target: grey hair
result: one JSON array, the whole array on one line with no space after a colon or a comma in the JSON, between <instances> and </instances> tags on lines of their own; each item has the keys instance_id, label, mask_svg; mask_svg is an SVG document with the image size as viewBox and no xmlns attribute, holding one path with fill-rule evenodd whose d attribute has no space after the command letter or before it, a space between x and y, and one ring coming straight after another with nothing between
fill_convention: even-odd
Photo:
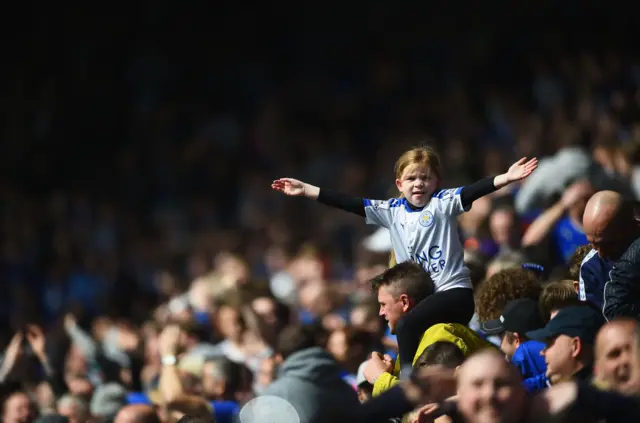
<instances>
[{"instance_id":1,"label":"grey hair","mask_svg":"<svg viewBox=\"0 0 640 423\"><path fill-rule=\"evenodd\" d=\"M506 269L521 266L525 261L525 257L521 253L513 251L506 252L500 253L494 258L490 262L487 267L493 268L497 271L505 270Z\"/></svg>"},{"instance_id":2,"label":"grey hair","mask_svg":"<svg viewBox=\"0 0 640 423\"><path fill-rule=\"evenodd\" d=\"M75 395L69 394L65 394L59 399L57 403L58 409L67 406L71 406L75 408L82 417L83 419L89 417L89 404L83 399Z\"/></svg>"}]
</instances>

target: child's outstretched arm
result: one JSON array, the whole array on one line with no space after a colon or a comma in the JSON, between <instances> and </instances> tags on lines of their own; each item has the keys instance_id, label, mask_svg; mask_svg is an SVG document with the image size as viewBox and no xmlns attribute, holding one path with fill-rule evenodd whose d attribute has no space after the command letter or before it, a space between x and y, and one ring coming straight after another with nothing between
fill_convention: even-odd
<instances>
[{"instance_id":1,"label":"child's outstretched arm","mask_svg":"<svg viewBox=\"0 0 640 423\"><path fill-rule=\"evenodd\" d=\"M468 209L474 201L482 197L498 190L514 182L522 180L526 178L537 168L538 164L537 157L526 162L526 157L521 159L512 165L507 172L497 176L484 178L470 185L466 186L461 189L460 196L461 201L464 208Z\"/></svg>"},{"instance_id":2,"label":"child's outstretched arm","mask_svg":"<svg viewBox=\"0 0 640 423\"><path fill-rule=\"evenodd\" d=\"M280 178L272 182L272 189L283 193L290 196L299 196L308 198L330 206L344 210L365 217L365 203L364 199L325 189L320 189L319 187L291 178Z\"/></svg>"}]
</instances>

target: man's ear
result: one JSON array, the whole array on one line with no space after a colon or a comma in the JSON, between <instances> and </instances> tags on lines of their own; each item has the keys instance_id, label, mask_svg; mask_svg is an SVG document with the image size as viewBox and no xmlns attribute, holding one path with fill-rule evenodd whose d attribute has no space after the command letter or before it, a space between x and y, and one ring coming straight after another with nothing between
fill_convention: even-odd
<instances>
[{"instance_id":1,"label":"man's ear","mask_svg":"<svg viewBox=\"0 0 640 423\"><path fill-rule=\"evenodd\" d=\"M572 338L572 354L571 354L573 358L577 358L580 354L582 350L582 343L579 337L576 337Z\"/></svg>"},{"instance_id":2,"label":"man's ear","mask_svg":"<svg viewBox=\"0 0 640 423\"><path fill-rule=\"evenodd\" d=\"M407 312L411 307L413 305L410 299L407 294L401 294L399 297L399 301L401 302L403 311Z\"/></svg>"},{"instance_id":3,"label":"man's ear","mask_svg":"<svg viewBox=\"0 0 640 423\"><path fill-rule=\"evenodd\" d=\"M524 342L523 338L518 334L520 333L514 332L513 335L518 344L519 345L523 343Z\"/></svg>"},{"instance_id":4,"label":"man's ear","mask_svg":"<svg viewBox=\"0 0 640 423\"><path fill-rule=\"evenodd\" d=\"M575 281L574 279L573 284L574 291L577 293L575 294L579 294L579 281Z\"/></svg>"},{"instance_id":5,"label":"man's ear","mask_svg":"<svg viewBox=\"0 0 640 423\"><path fill-rule=\"evenodd\" d=\"M454 376L457 377L459 372L460 366L456 366L454 370Z\"/></svg>"},{"instance_id":6,"label":"man's ear","mask_svg":"<svg viewBox=\"0 0 640 423\"><path fill-rule=\"evenodd\" d=\"M275 363L279 365L280 363L281 365L284 360L281 354L276 354L274 357L274 359Z\"/></svg>"}]
</instances>

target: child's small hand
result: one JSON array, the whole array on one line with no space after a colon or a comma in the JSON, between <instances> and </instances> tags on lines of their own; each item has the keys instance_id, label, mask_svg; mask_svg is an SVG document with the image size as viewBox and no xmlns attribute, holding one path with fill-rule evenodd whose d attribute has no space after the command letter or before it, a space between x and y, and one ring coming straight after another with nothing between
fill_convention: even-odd
<instances>
[{"instance_id":1,"label":"child's small hand","mask_svg":"<svg viewBox=\"0 0 640 423\"><path fill-rule=\"evenodd\" d=\"M290 178L281 178L274 181L271 186L273 190L278 191L290 196L305 196L305 184L298 180Z\"/></svg>"},{"instance_id":2,"label":"child's small hand","mask_svg":"<svg viewBox=\"0 0 640 423\"><path fill-rule=\"evenodd\" d=\"M526 162L527 157L524 157L512 165L509 169L506 174L507 178L507 183L510 183L522 180L529 176L533 171L537 168L538 164L537 158L534 158Z\"/></svg>"}]
</instances>

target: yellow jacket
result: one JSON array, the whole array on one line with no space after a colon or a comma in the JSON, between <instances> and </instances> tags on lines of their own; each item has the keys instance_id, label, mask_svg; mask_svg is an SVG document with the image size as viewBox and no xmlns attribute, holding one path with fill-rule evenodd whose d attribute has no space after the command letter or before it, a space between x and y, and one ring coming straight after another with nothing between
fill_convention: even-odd
<instances>
[{"instance_id":1,"label":"yellow jacket","mask_svg":"<svg viewBox=\"0 0 640 423\"><path fill-rule=\"evenodd\" d=\"M463 325L455 323L440 323L432 326L424 332L413 360L413 364L420 357L427 347L437 342L445 341L456 344L467 357L472 353L485 348L492 347L492 345L483 339L473 330ZM385 372L376 379L373 390L373 396L376 396L396 385L399 381L398 376L400 372L400 360L397 356L395 363L393 374Z\"/></svg>"}]
</instances>

